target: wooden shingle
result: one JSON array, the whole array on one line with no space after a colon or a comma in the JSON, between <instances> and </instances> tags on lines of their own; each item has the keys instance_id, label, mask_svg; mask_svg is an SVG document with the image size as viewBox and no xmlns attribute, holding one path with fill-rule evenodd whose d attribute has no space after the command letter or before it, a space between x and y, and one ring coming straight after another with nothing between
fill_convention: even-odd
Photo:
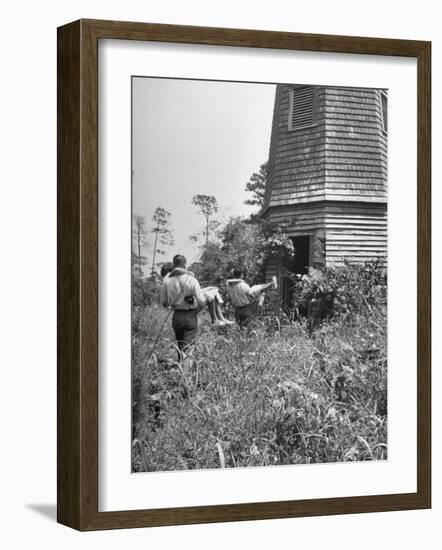
<instances>
[{"instance_id":1,"label":"wooden shingle","mask_svg":"<svg viewBox=\"0 0 442 550\"><path fill-rule=\"evenodd\" d=\"M387 145L388 97L386 92L368 88L351 88L278 85L276 91L263 216L269 221L276 224L288 219L292 220L287 230L292 237L311 235L312 263L324 262L329 265L340 265L345 259L359 262L379 257L387 258ZM267 276L277 268L273 264L268 269ZM319 240L323 245L323 252L317 252Z\"/></svg>"}]
</instances>

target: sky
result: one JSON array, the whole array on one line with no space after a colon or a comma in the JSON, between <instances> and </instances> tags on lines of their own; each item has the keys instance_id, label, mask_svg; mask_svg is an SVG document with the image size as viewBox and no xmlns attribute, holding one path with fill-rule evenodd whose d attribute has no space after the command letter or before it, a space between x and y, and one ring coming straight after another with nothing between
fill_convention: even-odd
<instances>
[{"instance_id":1,"label":"sky","mask_svg":"<svg viewBox=\"0 0 442 550\"><path fill-rule=\"evenodd\" d=\"M146 218L146 227L150 230L153 212L159 205L170 212L175 243L158 261L170 261L175 253L185 254L189 264L198 259L200 249L188 238L204 228L204 218L190 201L195 194L215 195L219 205L218 220L222 222L231 216L248 215L257 209L243 203L251 195L244 190L249 177L268 159L275 90L275 85L231 82L133 77L133 128L132 151L133 186L133 214ZM143 254L151 259L153 238Z\"/></svg>"}]
</instances>

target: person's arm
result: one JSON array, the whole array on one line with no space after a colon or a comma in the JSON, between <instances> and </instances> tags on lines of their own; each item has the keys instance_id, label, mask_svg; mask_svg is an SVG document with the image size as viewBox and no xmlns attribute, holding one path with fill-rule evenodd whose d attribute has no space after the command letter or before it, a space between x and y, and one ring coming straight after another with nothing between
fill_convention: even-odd
<instances>
[{"instance_id":1,"label":"person's arm","mask_svg":"<svg viewBox=\"0 0 442 550\"><path fill-rule=\"evenodd\" d=\"M202 310L206 305L207 301L201 290L200 284L196 278L193 278L192 284L193 296L196 300L198 305L197 306L197 310L198 312Z\"/></svg>"}]
</instances>

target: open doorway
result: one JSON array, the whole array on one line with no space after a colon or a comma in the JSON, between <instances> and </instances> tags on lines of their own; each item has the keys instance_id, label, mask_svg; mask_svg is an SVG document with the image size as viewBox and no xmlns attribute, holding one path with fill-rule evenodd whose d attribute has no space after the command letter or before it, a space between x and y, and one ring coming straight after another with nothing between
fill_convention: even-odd
<instances>
[{"instance_id":1,"label":"open doorway","mask_svg":"<svg viewBox=\"0 0 442 550\"><path fill-rule=\"evenodd\" d=\"M284 266L287 271L294 274L306 274L310 263L310 245L311 239L309 235L305 235L301 236L291 237L295 249L295 253L294 257L287 259ZM293 289L293 284L288 275L282 277L282 301L284 309L289 310L292 308L293 296L292 287Z\"/></svg>"},{"instance_id":2,"label":"open doorway","mask_svg":"<svg viewBox=\"0 0 442 550\"><path fill-rule=\"evenodd\" d=\"M310 263L310 239L311 241L309 234L304 236L291 237L295 250L295 256L291 260L291 265L289 269L292 273L301 274L306 274L308 270Z\"/></svg>"}]
</instances>

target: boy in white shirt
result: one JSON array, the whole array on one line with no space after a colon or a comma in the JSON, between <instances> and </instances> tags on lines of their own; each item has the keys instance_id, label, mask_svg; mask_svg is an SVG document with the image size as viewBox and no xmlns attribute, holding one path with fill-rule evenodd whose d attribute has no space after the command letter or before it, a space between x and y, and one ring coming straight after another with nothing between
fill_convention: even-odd
<instances>
[{"instance_id":1,"label":"boy in white shirt","mask_svg":"<svg viewBox=\"0 0 442 550\"><path fill-rule=\"evenodd\" d=\"M277 289L277 282L276 277L272 277L272 282L266 284L254 285L251 287L242 279L243 273L241 268L235 268L233 271L233 278L226 281L226 288L231 302L235 309L235 316L237 323L241 326L247 325L251 318L255 315L257 307L263 304L265 290L272 288Z\"/></svg>"}]
</instances>

